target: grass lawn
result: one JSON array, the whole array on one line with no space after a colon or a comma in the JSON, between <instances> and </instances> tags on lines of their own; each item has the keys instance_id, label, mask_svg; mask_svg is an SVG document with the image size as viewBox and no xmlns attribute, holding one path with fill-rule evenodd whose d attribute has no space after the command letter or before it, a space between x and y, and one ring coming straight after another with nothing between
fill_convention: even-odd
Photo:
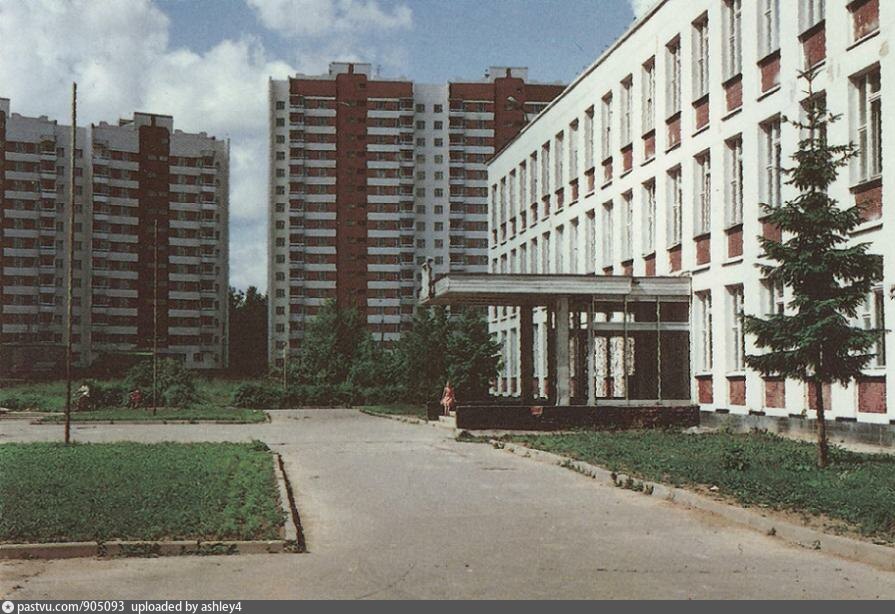
<instances>
[{"instance_id":1,"label":"grass lawn","mask_svg":"<svg viewBox=\"0 0 895 614\"><path fill-rule=\"evenodd\" d=\"M80 412L71 412L72 422L97 421L143 421L148 422L169 420L188 421L216 421L258 423L266 421L266 415L263 411L223 407L208 406L206 407L176 408L159 408L156 414L152 414L150 409L133 409L119 408ZM41 422L64 422L64 415L54 415L43 418Z\"/></svg>"},{"instance_id":2,"label":"grass lawn","mask_svg":"<svg viewBox=\"0 0 895 614\"><path fill-rule=\"evenodd\" d=\"M395 404L393 405L378 405L362 406L359 408L371 414L408 416L425 419L427 415L425 406L410 404Z\"/></svg>"},{"instance_id":3,"label":"grass lawn","mask_svg":"<svg viewBox=\"0 0 895 614\"><path fill-rule=\"evenodd\" d=\"M832 520L834 526L856 530L865 535L895 542L895 456L854 453L832 446L830 467L822 470L815 466L816 449L814 445L763 433L746 434L718 433L690 434L668 431L639 431L635 432L585 432L561 435L512 436L507 439L535 448L564 455L650 480L685 486L717 486L720 494L747 505L762 505L775 509L820 515Z\"/></svg>"},{"instance_id":4,"label":"grass lawn","mask_svg":"<svg viewBox=\"0 0 895 614\"><path fill-rule=\"evenodd\" d=\"M264 444L205 443L189 444L164 443L156 444L121 443L103 444L11 443L0 445L0 542L12 543L74 541L195 539L214 540L278 539L284 516L280 508L272 457Z\"/></svg>"}]
</instances>

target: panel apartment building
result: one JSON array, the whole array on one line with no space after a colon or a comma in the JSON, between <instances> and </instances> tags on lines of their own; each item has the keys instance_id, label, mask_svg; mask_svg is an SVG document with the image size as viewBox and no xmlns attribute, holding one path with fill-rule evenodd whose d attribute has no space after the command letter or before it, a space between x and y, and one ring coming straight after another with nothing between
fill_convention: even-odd
<instances>
[{"instance_id":1,"label":"panel apartment building","mask_svg":"<svg viewBox=\"0 0 895 614\"><path fill-rule=\"evenodd\" d=\"M136 113L132 119L77 128L74 263L68 261L68 175L71 129L45 117L27 117L10 113L10 101L0 98L0 339L0 374L16 375L57 370L65 362L68 267L74 265L74 364L85 368L101 357L150 349L156 337L160 354L181 359L188 367L213 369L227 366L228 216L228 143L205 135L175 131L171 116Z\"/></svg>"},{"instance_id":2,"label":"panel apartment building","mask_svg":"<svg viewBox=\"0 0 895 614\"><path fill-rule=\"evenodd\" d=\"M390 344L410 322L417 297L420 265L431 258L435 271L487 271L487 161L537 113L562 91L563 86L527 83L526 68L491 67L481 81L428 85L374 77L370 64L332 63L328 74L270 81L269 338L271 364L281 364L284 348L299 346L304 324L328 300L359 309L375 338Z\"/></svg>"},{"instance_id":3,"label":"panel apartment building","mask_svg":"<svg viewBox=\"0 0 895 614\"><path fill-rule=\"evenodd\" d=\"M789 293L762 280L759 235L780 236L777 230L763 221L760 203L777 206L796 195L781 172L799 143L799 131L783 119L803 117L809 98L798 71L815 67L814 97L843 118L828 128L831 143L856 143L859 153L832 188L832 196L844 205L860 204L863 220L852 240L869 242L884 262L886 280L868 296L855 324L881 331L872 361L858 382L831 388L833 418L883 423L895 420L895 409L887 400L887 383L895 378L891 333L885 327L895 319L891 292L895 276L895 208L882 200L895 183L892 142L881 137L895 131L895 115L883 103L895 83L895 61L889 51L895 40L895 3L875 0L661 0L637 22L489 164L490 208L490 267L492 272L690 276L692 284L691 349L692 395L703 410L783 416L813 412L814 394L799 382L763 377L745 367L744 355L760 351L743 331L742 314L768 314L788 309ZM518 326L512 310L492 310L492 329L504 340L506 370L495 386L501 395L519 394ZM545 369L545 316L541 313L535 337L535 371L541 386ZM611 397L624 392L596 379L592 384Z\"/></svg>"}]
</instances>

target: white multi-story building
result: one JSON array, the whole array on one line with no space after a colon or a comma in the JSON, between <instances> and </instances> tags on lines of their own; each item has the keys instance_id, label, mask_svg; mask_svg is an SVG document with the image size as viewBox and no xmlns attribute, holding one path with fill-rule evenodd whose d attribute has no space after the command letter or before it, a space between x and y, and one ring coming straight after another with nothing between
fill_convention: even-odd
<instances>
[{"instance_id":1,"label":"white multi-story building","mask_svg":"<svg viewBox=\"0 0 895 614\"><path fill-rule=\"evenodd\" d=\"M305 324L328 299L359 310L377 340L392 343L411 322L419 285L418 266L431 259L436 272L487 271L487 160L526 124L527 116L535 114L564 89L560 86L526 83L527 71L521 68L490 68L482 81L430 85L374 77L370 64L332 63L328 74L270 81L269 290L269 348L271 364L281 364L285 347L298 348Z\"/></svg>"},{"instance_id":2,"label":"white multi-story building","mask_svg":"<svg viewBox=\"0 0 895 614\"><path fill-rule=\"evenodd\" d=\"M780 174L797 146L800 132L785 121L801 117L809 97L799 71L817 69L812 92L844 119L828 128L831 143L855 142L860 153L832 186L832 195L844 205L861 204L864 220L852 239L869 242L884 261L885 281L868 297L859 319L862 326L883 330L895 317L890 292L895 281L895 245L885 233L895 225L895 208L883 204L883 185L895 185L893 153L881 135L895 129L895 115L883 103L895 82L895 64L889 51L895 31L895 3L874 0L661 0L497 155L488 168L490 191L490 267L492 272L691 276L693 289L690 358L693 398L702 409L783 416L812 411L815 395L799 382L767 379L745 368L744 355L760 351L743 331L742 314L766 314L786 308L787 296L762 280L759 235L772 236L778 232L762 220L761 203L775 206L795 195ZM893 381L895 361L886 360L893 335L884 332L864 376L851 385L831 387L833 418L881 423L895 419L895 409L886 404L887 381ZM518 394L518 351L512 348L518 326L512 309L492 309L492 329L505 341L505 372L495 387L503 395ZM544 314L535 328L535 371L544 383Z\"/></svg>"},{"instance_id":3,"label":"white multi-story building","mask_svg":"<svg viewBox=\"0 0 895 614\"><path fill-rule=\"evenodd\" d=\"M133 119L78 128L75 207L74 316L73 346L76 366L87 367L103 356L111 357L149 349L155 340L162 355L178 358L191 368L219 369L227 366L229 143L201 134L190 134L174 129L171 116L136 113ZM71 128L47 119L9 115L9 101L0 99L0 142L4 143L0 164L0 279L0 352L3 372L21 373L58 368L65 356L68 260L68 171Z\"/></svg>"}]
</instances>

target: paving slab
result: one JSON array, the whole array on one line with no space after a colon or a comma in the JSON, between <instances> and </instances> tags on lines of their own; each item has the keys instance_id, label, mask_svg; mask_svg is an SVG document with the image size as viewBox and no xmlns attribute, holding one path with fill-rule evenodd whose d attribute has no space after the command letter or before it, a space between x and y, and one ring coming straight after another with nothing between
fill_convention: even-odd
<instances>
[{"instance_id":1,"label":"paving slab","mask_svg":"<svg viewBox=\"0 0 895 614\"><path fill-rule=\"evenodd\" d=\"M557 466L535 463L480 444L454 442L450 431L377 418L356 411L328 409L272 412L272 423L252 425L137 425L73 426L76 441L246 441L260 438L282 455L298 502L308 553L300 556L252 555L150 559L26 561L0 562L0 595L14 599L59 598L357 598L895 598L895 574L791 545L701 512L683 509L660 499L601 484ZM0 419L0 442L61 440L61 428Z\"/></svg>"}]
</instances>

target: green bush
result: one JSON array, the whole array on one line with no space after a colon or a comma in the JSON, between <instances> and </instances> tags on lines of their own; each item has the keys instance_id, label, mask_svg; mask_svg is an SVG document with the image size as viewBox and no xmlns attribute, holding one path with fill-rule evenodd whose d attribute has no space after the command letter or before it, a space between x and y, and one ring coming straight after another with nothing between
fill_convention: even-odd
<instances>
[{"instance_id":1,"label":"green bush","mask_svg":"<svg viewBox=\"0 0 895 614\"><path fill-rule=\"evenodd\" d=\"M284 407L284 397L282 389L268 383L259 383L252 382L240 384L236 389L233 395L232 403L235 407L252 409L259 408L268 408L272 409Z\"/></svg>"},{"instance_id":2,"label":"green bush","mask_svg":"<svg viewBox=\"0 0 895 614\"><path fill-rule=\"evenodd\" d=\"M88 386L90 391L91 407L95 409L119 407L127 404L127 400L128 393L126 387L120 384L110 383L101 383L94 380L87 380L80 384ZM75 389L73 401L77 402L77 392Z\"/></svg>"},{"instance_id":3,"label":"green bush","mask_svg":"<svg viewBox=\"0 0 895 614\"><path fill-rule=\"evenodd\" d=\"M174 407L183 407L197 402L200 398L193 374L178 361L171 359L165 359L158 362L156 389L157 397L161 404ZM151 403L153 390L153 366L152 361L142 361L129 370L125 381L128 392L135 389L141 390L145 402Z\"/></svg>"},{"instance_id":4,"label":"green bush","mask_svg":"<svg viewBox=\"0 0 895 614\"><path fill-rule=\"evenodd\" d=\"M0 406L14 411L21 411L46 409L43 405L44 399L38 395L25 393L13 392L9 393L0 393Z\"/></svg>"}]
</instances>

